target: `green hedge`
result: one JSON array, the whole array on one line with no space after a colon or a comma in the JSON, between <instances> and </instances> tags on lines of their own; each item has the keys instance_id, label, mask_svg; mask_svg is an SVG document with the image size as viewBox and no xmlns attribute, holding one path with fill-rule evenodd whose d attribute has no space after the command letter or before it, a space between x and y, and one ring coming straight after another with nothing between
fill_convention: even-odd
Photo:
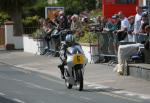
<instances>
[{"instance_id":1,"label":"green hedge","mask_svg":"<svg viewBox=\"0 0 150 103\"><path fill-rule=\"evenodd\" d=\"M5 24L3 23L11 18L10 17L7 13L3 12L0 12L0 26Z\"/></svg>"}]
</instances>

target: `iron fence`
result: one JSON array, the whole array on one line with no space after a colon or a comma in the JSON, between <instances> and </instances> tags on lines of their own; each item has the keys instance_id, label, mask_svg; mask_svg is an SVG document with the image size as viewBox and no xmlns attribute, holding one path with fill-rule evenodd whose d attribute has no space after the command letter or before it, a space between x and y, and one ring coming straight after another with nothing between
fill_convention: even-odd
<instances>
[{"instance_id":1,"label":"iron fence","mask_svg":"<svg viewBox=\"0 0 150 103\"><path fill-rule=\"evenodd\" d=\"M24 27L23 31L24 29L23 33L24 31L24 34L31 34L35 33L38 28L39 30L39 27Z\"/></svg>"}]
</instances>

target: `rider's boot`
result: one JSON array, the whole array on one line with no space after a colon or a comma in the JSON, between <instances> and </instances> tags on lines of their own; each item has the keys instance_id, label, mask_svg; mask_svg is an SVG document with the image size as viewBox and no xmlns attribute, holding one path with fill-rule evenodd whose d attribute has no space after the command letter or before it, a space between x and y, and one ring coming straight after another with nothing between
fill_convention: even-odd
<instances>
[{"instance_id":1,"label":"rider's boot","mask_svg":"<svg viewBox=\"0 0 150 103\"><path fill-rule=\"evenodd\" d=\"M61 78L64 79L65 79L64 74L64 67L61 63L59 66L58 64L58 68L60 68L61 74Z\"/></svg>"}]
</instances>

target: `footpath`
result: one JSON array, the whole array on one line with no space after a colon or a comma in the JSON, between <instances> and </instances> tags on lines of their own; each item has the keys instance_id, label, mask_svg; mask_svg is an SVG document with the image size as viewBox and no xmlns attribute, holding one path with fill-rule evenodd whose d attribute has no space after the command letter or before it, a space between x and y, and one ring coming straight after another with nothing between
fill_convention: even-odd
<instances>
[{"instance_id":1,"label":"footpath","mask_svg":"<svg viewBox=\"0 0 150 103\"><path fill-rule=\"evenodd\" d=\"M95 88L95 91L102 90L110 92L115 94L122 95L122 94L128 96L137 96L143 99L147 99L150 100L150 81L148 81L141 79L129 76L120 76L117 74L113 72L113 67L111 66L106 65L102 64L87 64L85 71L85 76L84 74L85 81L85 85L87 85L92 88ZM16 66L14 67L22 68L22 70L29 70L38 72L53 76L60 78L60 72L57 66L60 62L58 57L45 56L41 56L23 52L24 51L0 51L0 63L7 63L5 64Z\"/></svg>"}]
</instances>

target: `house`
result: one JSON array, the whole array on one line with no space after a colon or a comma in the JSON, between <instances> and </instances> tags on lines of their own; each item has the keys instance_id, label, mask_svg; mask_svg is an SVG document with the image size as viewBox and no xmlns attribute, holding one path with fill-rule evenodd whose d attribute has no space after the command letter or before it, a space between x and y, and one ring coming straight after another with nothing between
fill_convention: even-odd
<instances>
[{"instance_id":1,"label":"house","mask_svg":"<svg viewBox=\"0 0 150 103\"><path fill-rule=\"evenodd\" d=\"M111 17L114 13L119 13L117 12L121 11L127 16L133 15L136 14L136 9L135 11L136 6L147 6L145 5L149 6L148 4L150 1L150 0L102 0L103 16L107 17Z\"/></svg>"}]
</instances>

